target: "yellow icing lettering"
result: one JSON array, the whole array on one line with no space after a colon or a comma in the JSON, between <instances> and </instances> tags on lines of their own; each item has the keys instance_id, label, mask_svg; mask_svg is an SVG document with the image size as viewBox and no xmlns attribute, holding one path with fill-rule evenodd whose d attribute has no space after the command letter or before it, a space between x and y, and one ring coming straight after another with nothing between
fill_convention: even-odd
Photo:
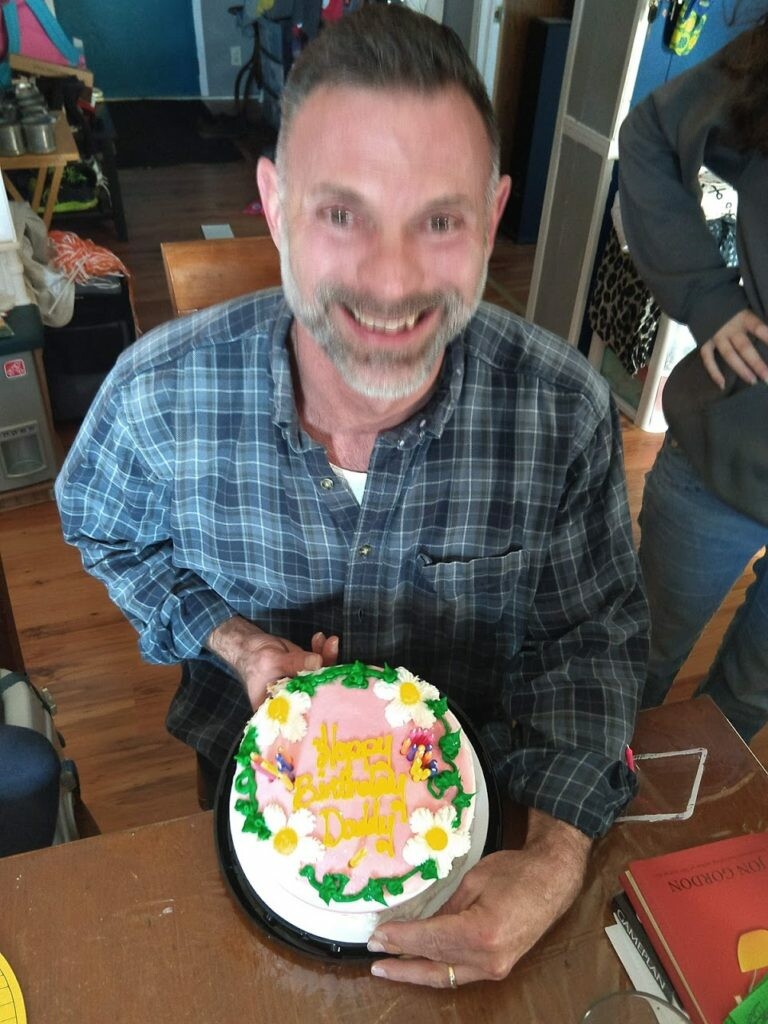
<instances>
[{"instance_id":1,"label":"yellow icing lettering","mask_svg":"<svg viewBox=\"0 0 768 1024\"><path fill-rule=\"evenodd\" d=\"M334 847L341 841L342 837L343 819L339 811L333 807L324 807L319 812L324 820L325 826L322 841L326 847ZM336 824L338 831L333 833L331 818L335 818Z\"/></svg>"},{"instance_id":2,"label":"yellow icing lettering","mask_svg":"<svg viewBox=\"0 0 768 1024\"><path fill-rule=\"evenodd\" d=\"M293 800L293 810L303 807L309 807L315 802L316 796L316 792L312 775L305 773L295 777Z\"/></svg>"},{"instance_id":3,"label":"yellow icing lettering","mask_svg":"<svg viewBox=\"0 0 768 1024\"><path fill-rule=\"evenodd\" d=\"M334 723L329 737L327 724L323 723L318 736L312 740L317 753L317 772L322 777L328 769L351 768L356 761L360 761L364 770L369 767L372 761L383 761L391 765L392 755L392 736L388 735L343 741L337 738L337 724Z\"/></svg>"},{"instance_id":4,"label":"yellow icing lettering","mask_svg":"<svg viewBox=\"0 0 768 1024\"><path fill-rule=\"evenodd\" d=\"M392 757L392 734L342 740L337 737L337 724L322 723L319 733L312 741L316 752L316 778L310 773L296 775L293 793L293 808L311 807L321 820L322 840L326 847L336 847L341 840L364 842L371 836L378 853L395 857L394 834L396 821L407 822L406 788L409 782L408 770L395 772ZM363 801L359 818L344 815L343 803L356 799ZM381 802L385 800L386 811L381 810Z\"/></svg>"},{"instance_id":5,"label":"yellow icing lettering","mask_svg":"<svg viewBox=\"0 0 768 1024\"><path fill-rule=\"evenodd\" d=\"M325 774L325 770L331 761L331 747L328 741L327 726L323 723L319 736L313 739L313 744L317 752L317 768L318 772L321 776ZM335 736L335 727L334 725L334 738Z\"/></svg>"}]
</instances>

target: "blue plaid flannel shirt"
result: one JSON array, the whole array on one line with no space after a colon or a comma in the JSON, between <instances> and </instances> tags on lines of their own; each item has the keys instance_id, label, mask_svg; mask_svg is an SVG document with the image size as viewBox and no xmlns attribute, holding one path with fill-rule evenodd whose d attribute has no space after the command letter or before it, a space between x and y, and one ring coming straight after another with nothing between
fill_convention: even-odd
<instances>
[{"instance_id":1,"label":"blue plaid flannel shirt","mask_svg":"<svg viewBox=\"0 0 768 1024\"><path fill-rule=\"evenodd\" d=\"M138 631L141 654L147 661L187 663L167 720L170 731L216 763L223 763L251 712L241 685L203 644L213 628L236 613L307 648L315 630L341 636L340 659L407 666L443 689L473 721L501 783L511 798L567 821L591 836L603 833L633 793L633 779L625 761L647 655L647 613L629 526L619 428L606 386L581 356L557 338L495 307L483 304L464 333L449 346L435 393L415 417L377 437L361 507L330 467L323 447L304 434L297 419L286 340L292 317L278 289L232 302L156 328L123 354L93 404L55 486L65 535Z\"/></svg>"}]
</instances>

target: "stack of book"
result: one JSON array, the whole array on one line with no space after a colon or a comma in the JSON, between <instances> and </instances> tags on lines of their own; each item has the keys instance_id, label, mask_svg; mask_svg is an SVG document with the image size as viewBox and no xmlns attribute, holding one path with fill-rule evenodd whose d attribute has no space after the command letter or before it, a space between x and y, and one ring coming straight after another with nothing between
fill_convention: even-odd
<instances>
[{"instance_id":1,"label":"stack of book","mask_svg":"<svg viewBox=\"0 0 768 1024\"><path fill-rule=\"evenodd\" d=\"M620 878L623 891L614 898L613 911L618 923L623 927L665 998L672 1003L678 999L695 1024L768 1024L768 832L739 836L660 856L631 862Z\"/></svg>"}]
</instances>

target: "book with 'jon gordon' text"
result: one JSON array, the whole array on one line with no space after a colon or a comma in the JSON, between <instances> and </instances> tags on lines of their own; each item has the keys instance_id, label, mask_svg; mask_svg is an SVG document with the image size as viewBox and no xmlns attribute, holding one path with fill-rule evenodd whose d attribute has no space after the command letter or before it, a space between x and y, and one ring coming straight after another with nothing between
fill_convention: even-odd
<instances>
[{"instance_id":1,"label":"book with 'jon gordon' text","mask_svg":"<svg viewBox=\"0 0 768 1024\"><path fill-rule=\"evenodd\" d=\"M631 862L619 879L686 1010L695 1024L720 1024L768 971L768 832L739 836L651 858Z\"/></svg>"}]
</instances>

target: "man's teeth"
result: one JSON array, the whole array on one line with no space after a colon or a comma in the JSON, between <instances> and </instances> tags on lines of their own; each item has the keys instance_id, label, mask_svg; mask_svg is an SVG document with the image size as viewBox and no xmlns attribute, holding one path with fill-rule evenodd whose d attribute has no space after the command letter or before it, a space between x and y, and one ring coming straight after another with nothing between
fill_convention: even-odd
<instances>
[{"instance_id":1,"label":"man's teeth","mask_svg":"<svg viewBox=\"0 0 768 1024\"><path fill-rule=\"evenodd\" d=\"M359 311L352 310L353 316L359 324L367 329L388 333L395 333L412 329L418 319L418 314L403 318L397 319L377 319L371 318Z\"/></svg>"}]
</instances>

